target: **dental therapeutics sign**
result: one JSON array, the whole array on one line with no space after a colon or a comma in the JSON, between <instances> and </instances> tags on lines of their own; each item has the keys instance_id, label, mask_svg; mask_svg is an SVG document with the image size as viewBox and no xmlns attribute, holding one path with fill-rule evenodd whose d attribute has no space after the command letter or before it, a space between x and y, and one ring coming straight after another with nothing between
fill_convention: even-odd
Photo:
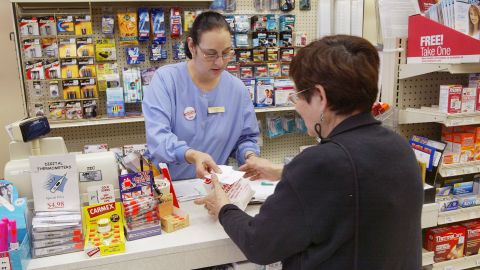
<instances>
[{"instance_id":1,"label":"dental therapeutics sign","mask_svg":"<svg viewBox=\"0 0 480 270\"><path fill-rule=\"evenodd\" d=\"M407 63L480 63L480 41L462 33L431 20L420 15L409 16L408 34Z\"/></svg>"}]
</instances>

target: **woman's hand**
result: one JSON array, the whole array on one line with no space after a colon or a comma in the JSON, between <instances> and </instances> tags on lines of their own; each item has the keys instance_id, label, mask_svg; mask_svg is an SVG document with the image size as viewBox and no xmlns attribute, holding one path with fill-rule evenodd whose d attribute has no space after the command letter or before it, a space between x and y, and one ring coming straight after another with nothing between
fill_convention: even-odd
<instances>
[{"instance_id":1,"label":"woman's hand","mask_svg":"<svg viewBox=\"0 0 480 270\"><path fill-rule=\"evenodd\" d=\"M220 169L216 163L210 155L193 149L188 149L185 154L185 158L187 162L191 163L189 164L194 164L196 168L196 176L202 179L207 175L211 173L222 173Z\"/></svg>"},{"instance_id":2,"label":"woman's hand","mask_svg":"<svg viewBox=\"0 0 480 270\"><path fill-rule=\"evenodd\" d=\"M245 161L247 162L238 169L247 173L243 176L246 178L250 178L250 180L256 180L260 179L271 180L280 180L283 169L283 165L273 163L266 159L260 158L261 157L252 156Z\"/></svg>"},{"instance_id":3,"label":"woman's hand","mask_svg":"<svg viewBox=\"0 0 480 270\"><path fill-rule=\"evenodd\" d=\"M200 198L195 200L194 203L198 205L203 205L207 210L209 214L217 218L220 210L225 205L230 203L230 201L222 188L222 184L218 180L217 176L213 173L211 178L212 184L214 188L211 193L209 193L206 197Z\"/></svg>"}]
</instances>

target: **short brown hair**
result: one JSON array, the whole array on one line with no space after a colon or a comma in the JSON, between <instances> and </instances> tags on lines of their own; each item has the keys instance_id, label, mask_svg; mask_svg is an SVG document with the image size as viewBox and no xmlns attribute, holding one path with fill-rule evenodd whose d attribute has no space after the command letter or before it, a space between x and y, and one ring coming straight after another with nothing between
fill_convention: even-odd
<instances>
[{"instance_id":1,"label":"short brown hair","mask_svg":"<svg viewBox=\"0 0 480 270\"><path fill-rule=\"evenodd\" d=\"M290 65L290 75L295 83L298 91L305 89L313 88L316 85L321 85L325 90L330 109L338 114L348 114L358 110L365 112L371 111L371 108L376 99L378 92L378 81L379 59L378 53L376 49L371 43L364 39L359 37L343 35L337 35L333 36L328 36L316 41L312 42L305 47L299 50ZM301 94L309 103L314 92L310 89Z\"/></svg>"}]
</instances>

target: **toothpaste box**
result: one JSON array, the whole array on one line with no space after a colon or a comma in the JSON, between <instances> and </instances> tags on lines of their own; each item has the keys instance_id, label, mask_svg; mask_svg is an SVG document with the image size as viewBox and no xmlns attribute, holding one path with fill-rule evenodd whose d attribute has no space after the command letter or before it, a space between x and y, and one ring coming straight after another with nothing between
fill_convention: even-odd
<instances>
[{"instance_id":1,"label":"toothpaste box","mask_svg":"<svg viewBox=\"0 0 480 270\"><path fill-rule=\"evenodd\" d=\"M480 247L480 220L466 222L459 225L466 227L466 237L465 252L464 252L466 257L467 256L478 254Z\"/></svg>"},{"instance_id":2,"label":"toothpaste box","mask_svg":"<svg viewBox=\"0 0 480 270\"><path fill-rule=\"evenodd\" d=\"M466 234L466 228L462 226L456 225L441 227L427 229L424 244L424 248L429 251L434 251L434 262L440 262L458 258L463 257L464 253L465 240Z\"/></svg>"},{"instance_id":3,"label":"toothpaste box","mask_svg":"<svg viewBox=\"0 0 480 270\"><path fill-rule=\"evenodd\" d=\"M479 204L479 200L476 194L463 194L465 195L460 195L454 196L457 200L458 198L459 206L459 207L464 208L471 207L475 206Z\"/></svg>"}]
</instances>

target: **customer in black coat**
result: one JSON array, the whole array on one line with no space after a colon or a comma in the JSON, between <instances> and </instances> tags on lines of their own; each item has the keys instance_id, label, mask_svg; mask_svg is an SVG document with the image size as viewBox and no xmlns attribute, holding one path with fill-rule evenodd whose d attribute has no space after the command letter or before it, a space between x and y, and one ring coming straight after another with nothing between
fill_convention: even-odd
<instances>
[{"instance_id":1,"label":"customer in black coat","mask_svg":"<svg viewBox=\"0 0 480 270\"><path fill-rule=\"evenodd\" d=\"M305 150L284 168L257 157L250 159L241 168L253 179L281 179L276 188L274 194L267 199L256 216L251 217L230 202L214 176L215 192L195 202L205 205L209 213L218 217L226 232L251 262L262 264L282 261L284 269L341 269L384 270L388 269L417 270L421 268L421 212L423 200L423 191L420 173L415 157L406 140L384 127L372 117L370 110L377 96L379 58L375 48L367 41L358 37L338 35L322 38L299 50L290 67L291 76L299 90L289 97L305 122L309 135L320 137L321 143Z\"/></svg>"}]
</instances>

